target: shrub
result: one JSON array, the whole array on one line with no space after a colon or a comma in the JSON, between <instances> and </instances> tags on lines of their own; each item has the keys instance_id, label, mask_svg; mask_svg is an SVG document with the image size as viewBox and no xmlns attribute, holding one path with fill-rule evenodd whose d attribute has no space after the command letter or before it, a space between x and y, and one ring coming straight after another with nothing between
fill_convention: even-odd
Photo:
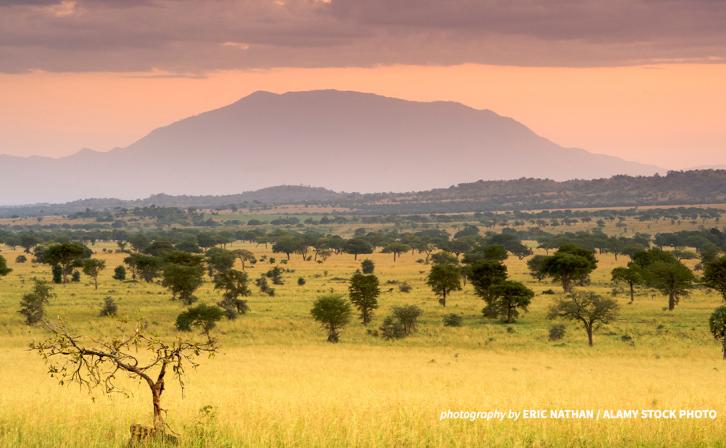
<instances>
[{"instance_id":1,"label":"shrub","mask_svg":"<svg viewBox=\"0 0 726 448\"><path fill-rule=\"evenodd\" d=\"M126 278L126 270L124 266L120 265L114 269L113 279L114 278L115 280L124 281Z\"/></svg>"},{"instance_id":2,"label":"shrub","mask_svg":"<svg viewBox=\"0 0 726 448\"><path fill-rule=\"evenodd\" d=\"M25 317L26 324L31 325L41 321L45 316L45 306L54 295L50 286L47 282L35 279L35 283L33 291L23 296L20 303L21 307L19 313Z\"/></svg>"},{"instance_id":3,"label":"shrub","mask_svg":"<svg viewBox=\"0 0 726 448\"><path fill-rule=\"evenodd\" d=\"M306 281L304 277L299 277L297 281L297 284L300 286L302 286L306 284Z\"/></svg>"},{"instance_id":4,"label":"shrub","mask_svg":"<svg viewBox=\"0 0 726 448\"><path fill-rule=\"evenodd\" d=\"M563 339L566 334L566 329L565 325L560 324L556 324L551 326L549 330L548 339L551 341L557 341Z\"/></svg>"},{"instance_id":5,"label":"shrub","mask_svg":"<svg viewBox=\"0 0 726 448\"><path fill-rule=\"evenodd\" d=\"M402 323L397 319L393 316L387 316L384 320L380 328L380 333L381 337L387 340L391 340L404 338L406 335L405 329Z\"/></svg>"},{"instance_id":6,"label":"shrub","mask_svg":"<svg viewBox=\"0 0 726 448\"><path fill-rule=\"evenodd\" d=\"M27 257L24 255L20 255L16 257L16 263L21 264L26 263L27 261Z\"/></svg>"},{"instance_id":7,"label":"shrub","mask_svg":"<svg viewBox=\"0 0 726 448\"><path fill-rule=\"evenodd\" d=\"M364 274L371 274L373 273L375 269L375 265L373 261L369 259L366 259L361 262L361 269Z\"/></svg>"},{"instance_id":8,"label":"shrub","mask_svg":"<svg viewBox=\"0 0 726 448\"><path fill-rule=\"evenodd\" d=\"M105 298L100 311L100 317L112 317L117 315L118 306L112 297L109 296Z\"/></svg>"},{"instance_id":9,"label":"shrub","mask_svg":"<svg viewBox=\"0 0 726 448\"><path fill-rule=\"evenodd\" d=\"M71 281L74 282L80 282L81 276L80 272L78 270L74 270L72 273L71 277Z\"/></svg>"},{"instance_id":10,"label":"shrub","mask_svg":"<svg viewBox=\"0 0 726 448\"><path fill-rule=\"evenodd\" d=\"M336 343L339 341L339 332L341 328L348 324L351 318L352 311L350 303L340 295L331 294L322 296L317 299L310 313L314 319L322 324L328 332L327 342Z\"/></svg>"},{"instance_id":11,"label":"shrub","mask_svg":"<svg viewBox=\"0 0 726 448\"><path fill-rule=\"evenodd\" d=\"M403 293L408 293L412 291L412 286L406 282L404 282L399 285L399 291Z\"/></svg>"},{"instance_id":12,"label":"shrub","mask_svg":"<svg viewBox=\"0 0 726 448\"><path fill-rule=\"evenodd\" d=\"M461 316L457 314L452 313L444 316L443 317L443 322L444 326L451 327L458 327L462 326L463 320Z\"/></svg>"}]
</instances>

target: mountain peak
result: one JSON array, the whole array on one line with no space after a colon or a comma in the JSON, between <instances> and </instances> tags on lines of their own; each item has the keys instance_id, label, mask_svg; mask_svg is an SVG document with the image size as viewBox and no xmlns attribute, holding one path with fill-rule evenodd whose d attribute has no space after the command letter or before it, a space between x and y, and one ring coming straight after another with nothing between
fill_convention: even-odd
<instances>
[{"instance_id":1,"label":"mountain peak","mask_svg":"<svg viewBox=\"0 0 726 448\"><path fill-rule=\"evenodd\" d=\"M658 168L625 161L617 158L562 147L536 134L515 120L452 102L417 102L366 93L328 89L277 94L267 91L257 91L226 107L196 115L156 130L128 147L105 153L83 150L74 156L58 159L12 159L0 165L0 203L64 201L93 196L142 197L161 191L171 194L224 194L257 189L271 185L320 185L338 191L366 192L422 190L484 179L514 179L524 177L545 177L557 180L599 178L619 174L653 174ZM41 181L28 185L20 191L12 186L23 183L22 173L34 172Z\"/></svg>"}]
</instances>

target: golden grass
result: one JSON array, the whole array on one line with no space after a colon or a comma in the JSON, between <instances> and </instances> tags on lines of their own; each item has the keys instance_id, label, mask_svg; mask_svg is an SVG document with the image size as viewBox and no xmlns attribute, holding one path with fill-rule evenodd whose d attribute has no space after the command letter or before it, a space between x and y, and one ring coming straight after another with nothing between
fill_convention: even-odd
<instances>
[{"instance_id":1,"label":"golden grass","mask_svg":"<svg viewBox=\"0 0 726 448\"><path fill-rule=\"evenodd\" d=\"M427 266L416 263L417 255L407 254L394 264L390 255L373 254L384 291L373 327L377 327L393 305L413 302L425 309L418 333L405 340L390 343L369 335L357 321L343 331L340 345L326 344L324 332L308 315L315 296L330 291L346 292L345 280L359 264L349 255L333 256L324 264L305 262L295 255L275 299L254 294L249 301L252 312L232 322L222 322L217 330L223 351L190 373L185 398L171 383L164 397L170 426L182 435L182 446L205 447L492 446L532 447L689 446L722 446L726 437L726 365L721 359L720 347L707 332L708 314L722 301L716 295L698 290L672 313L664 311L665 298L644 293L631 306L621 297L622 318L595 334L595 348L587 348L583 330L568 322L568 334L561 343L547 342L546 308L555 296L540 294L558 285L534 282L526 273L525 261L508 259L509 272L538 292L530 311L515 324L505 325L479 317L482 304L469 287L453 295L443 310L423 282ZM44 337L41 329L24 326L17 312L19 297L30 288L32 276L49 277L48 266L15 265L16 252L3 250L15 272L0 281L0 349L4 359L0 366L0 447L107 447L125 444L129 423L150 421L150 401L144 385L128 384L132 397L90 395L74 386L60 386L48 377L41 359L24 349L31 340ZM49 316L61 315L81 334L111 334L118 321L146 317L155 333L174 337L173 320L182 309L161 286L111 280L112 269L121 262L122 254L101 254L101 248L113 246L100 244L93 248L108 263L96 292L89 282L55 287L58 296L48 308ZM438 421L441 410L519 410L527 408L624 409L717 409L717 420L531 420L512 422ZM610 293L609 270L627 260L603 256L590 288L604 294ZM101 301L108 294L119 300L120 314L117 320L97 317ZM464 328L443 328L441 316L452 312L464 315ZM387 280L408 281L414 288L410 294L403 294ZM209 283L199 293L203 301L217 301ZM262 262L249 271L252 279L269 268ZM246 246L259 254L267 253L263 247ZM308 281L302 288L295 281L300 275ZM211 415L199 413L204 406L211 406Z\"/></svg>"}]
</instances>

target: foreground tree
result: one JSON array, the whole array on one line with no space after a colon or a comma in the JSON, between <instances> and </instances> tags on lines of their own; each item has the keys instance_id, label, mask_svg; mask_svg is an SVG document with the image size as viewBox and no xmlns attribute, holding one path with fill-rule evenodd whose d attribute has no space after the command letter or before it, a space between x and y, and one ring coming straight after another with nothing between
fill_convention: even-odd
<instances>
[{"instance_id":1,"label":"foreground tree","mask_svg":"<svg viewBox=\"0 0 726 448\"><path fill-rule=\"evenodd\" d=\"M716 340L722 340L723 355L723 359L726 360L726 306L721 306L716 308L710 317L709 324L710 331Z\"/></svg>"},{"instance_id":2,"label":"foreground tree","mask_svg":"<svg viewBox=\"0 0 726 448\"><path fill-rule=\"evenodd\" d=\"M210 338L203 342L196 342L190 339L178 338L171 343L148 334L146 326L140 323L131 332L119 327L119 334L109 339L99 340L77 336L61 323L57 325L45 324L51 335L44 341L31 343L30 348L38 353L47 363L50 376L59 380L60 384L74 383L91 390L100 386L106 394L117 392L126 393L117 384L115 380L119 373L125 373L132 379L144 383L150 388L153 413L153 431L160 436L164 436L166 428L161 400L166 384L167 374L172 374L183 391L185 385L186 369L189 365L193 368L198 366L197 359L203 352L211 356L218 350L214 340Z\"/></svg>"},{"instance_id":3,"label":"foreground tree","mask_svg":"<svg viewBox=\"0 0 726 448\"><path fill-rule=\"evenodd\" d=\"M483 314L488 317L497 317L507 323L513 323L519 316L519 311L527 311L532 299L534 296L534 292L523 284L519 282L506 280L496 284L491 289L487 305L483 310Z\"/></svg>"},{"instance_id":4,"label":"foreground tree","mask_svg":"<svg viewBox=\"0 0 726 448\"><path fill-rule=\"evenodd\" d=\"M461 278L460 269L455 264L434 264L432 267L427 279L427 284L432 290L436 294L440 296L439 302L442 306L446 307L446 298L452 291L461 290Z\"/></svg>"},{"instance_id":5,"label":"foreground tree","mask_svg":"<svg viewBox=\"0 0 726 448\"><path fill-rule=\"evenodd\" d=\"M582 324L587 334L589 346L593 346L593 332L602 324L606 324L617 318L619 306L614 300L589 292L571 294L561 299L551 307L548 313L548 319L562 318L564 319L578 321Z\"/></svg>"},{"instance_id":6,"label":"foreground tree","mask_svg":"<svg viewBox=\"0 0 726 448\"><path fill-rule=\"evenodd\" d=\"M726 256L724 256L706 264L704 271L703 280L704 285L719 292L726 302Z\"/></svg>"},{"instance_id":7,"label":"foreground tree","mask_svg":"<svg viewBox=\"0 0 726 448\"><path fill-rule=\"evenodd\" d=\"M90 258L83 261L82 269L85 274L93 279L95 289L98 290L98 277L101 271L105 268L106 264L105 261L97 259Z\"/></svg>"},{"instance_id":8,"label":"foreground tree","mask_svg":"<svg viewBox=\"0 0 726 448\"><path fill-rule=\"evenodd\" d=\"M54 295L51 287L47 282L38 279L34 279L34 284L33 291L23 296L20 303L21 307L19 313L24 316L26 324L31 325L42 321L45 316L45 306Z\"/></svg>"},{"instance_id":9,"label":"foreground tree","mask_svg":"<svg viewBox=\"0 0 726 448\"><path fill-rule=\"evenodd\" d=\"M379 280L374 274L364 274L358 271L350 278L349 289L349 295L351 302L355 305L359 312L362 323L366 326L371 322L374 310L378 308L378 296L380 295Z\"/></svg>"},{"instance_id":10,"label":"foreground tree","mask_svg":"<svg viewBox=\"0 0 726 448\"><path fill-rule=\"evenodd\" d=\"M506 280L507 276L507 269L505 265L495 260L481 260L467 268L467 275L474 288L477 295L489 303L491 296L491 291L494 286Z\"/></svg>"},{"instance_id":11,"label":"foreground tree","mask_svg":"<svg viewBox=\"0 0 726 448\"><path fill-rule=\"evenodd\" d=\"M333 343L339 342L339 333L342 328L349 323L351 316L351 304L340 295L331 294L322 296L316 300L311 310L311 314L314 319L319 322L327 329L328 333L327 341Z\"/></svg>"}]
</instances>

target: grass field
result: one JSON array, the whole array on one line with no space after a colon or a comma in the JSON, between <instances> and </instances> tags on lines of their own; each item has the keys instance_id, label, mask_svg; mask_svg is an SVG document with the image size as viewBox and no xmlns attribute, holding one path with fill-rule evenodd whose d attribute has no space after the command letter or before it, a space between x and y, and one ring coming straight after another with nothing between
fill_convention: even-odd
<instances>
[{"instance_id":1,"label":"grass field","mask_svg":"<svg viewBox=\"0 0 726 448\"><path fill-rule=\"evenodd\" d=\"M537 283L526 272L526 263L511 256L507 263L511 275L538 292L528 313L511 325L481 318L482 302L469 286L451 296L444 310L423 281L429 267L415 262L420 256L408 253L394 264L390 254L372 254L383 291L372 328L376 328L393 305L416 304L425 310L417 334L391 343L370 335L357 320L344 329L339 345L325 343L325 333L308 313L318 294L347 291L346 281L358 265L351 255L335 255L322 264L304 262L297 255L284 267L292 269L274 298L260 295L256 287L248 302L252 311L234 321L223 321L216 330L223 351L190 373L184 398L171 382L164 396L170 426L181 435L183 446L230 447L290 446L331 447L366 446L510 446L515 447L726 446L726 364L721 359L721 347L708 333L708 316L721 301L720 296L698 289L671 313L663 310L666 298L645 291L632 306L620 295L621 319L596 332L594 348L587 348L585 332L573 323L566 323L568 332L563 341L548 342L546 308L557 296L541 294L544 290L561 288L547 282ZM145 385L127 384L131 397L89 394L75 386L61 386L49 378L40 357L26 350L29 342L45 337L42 329L26 327L17 311L21 295L30 289L32 277L51 278L48 266L14 263L17 253L5 247L2 253L15 271L0 280L0 349L5 361L0 364L0 447L93 447L124 446L131 422L151 423L151 405ZM169 293L159 285L112 280L111 273L124 255L100 253L113 245L100 243L93 247L97 257L108 261L97 292L85 276L81 283L54 287L57 295L48 308L49 317L61 316L80 335L111 335L120 321L147 319L154 334L174 337L173 321L184 307L169 300ZM439 420L441 411L471 411L539 409L716 409L719 416L714 420L542 420L494 421ZM603 255L589 289L610 295L609 271L615 266L626 264L628 258ZM108 294L118 299L120 315L115 319L98 317L101 301ZM443 327L441 320L446 313L461 313L465 326L458 328ZM204 302L216 302L218 297L208 281L198 294ZM268 269L269 265L262 263L248 270L252 279ZM414 291L402 294L393 280L410 282ZM259 255L270 254L263 246L244 246ZM300 275L308 281L303 287L296 284Z\"/></svg>"}]
</instances>

